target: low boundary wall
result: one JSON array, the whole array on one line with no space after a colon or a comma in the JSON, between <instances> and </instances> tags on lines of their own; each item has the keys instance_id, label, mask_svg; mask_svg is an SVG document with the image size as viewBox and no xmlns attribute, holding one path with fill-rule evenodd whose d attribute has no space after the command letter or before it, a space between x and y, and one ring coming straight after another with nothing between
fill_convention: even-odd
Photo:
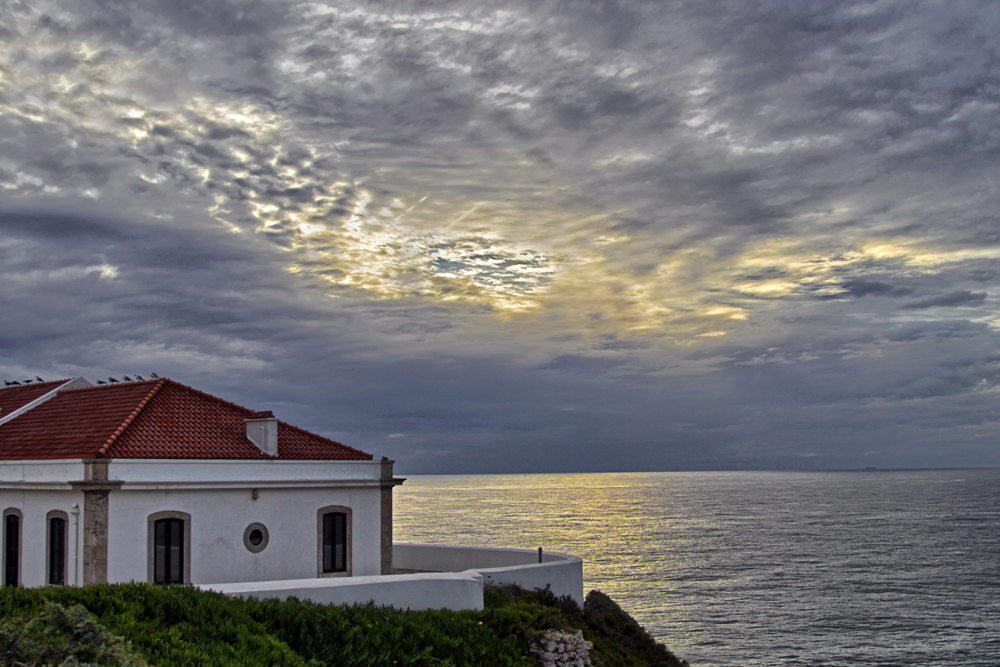
<instances>
[{"instance_id":1,"label":"low boundary wall","mask_svg":"<svg viewBox=\"0 0 1000 667\"><path fill-rule=\"evenodd\" d=\"M570 595L579 605L583 603L582 559L571 555L554 552L543 553L542 563L538 563L538 551L530 550L394 543L393 566L401 570L420 571L409 574L255 582L204 584L200 588L234 596L285 599L292 596L322 604L350 605L372 602L378 606L390 606L400 609L422 610L426 609L479 610L483 609L483 586L491 584L515 584L528 589L549 587L556 596Z\"/></svg>"},{"instance_id":2,"label":"low boundary wall","mask_svg":"<svg viewBox=\"0 0 1000 667\"><path fill-rule=\"evenodd\" d=\"M198 587L234 596L285 599L292 597L321 604L347 605L373 603L377 606L390 606L399 609L421 610L430 609L483 610L483 582L481 577L472 573L427 573L410 575L391 575L333 578L319 578L262 582L250 582L227 584L205 584Z\"/></svg>"},{"instance_id":3,"label":"low boundary wall","mask_svg":"<svg viewBox=\"0 0 1000 667\"><path fill-rule=\"evenodd\" d=\"M584 601L583 582L583 561L578 557L558 552L543 552L540 564L537 550L398 543L393 545L393 567L403 570L414 570L432 572L451 572L474 571L482 575L484 584L514 584L529 590L549 586L556 596L571 596L581 607Z\"/></svg>"}]
</instances>

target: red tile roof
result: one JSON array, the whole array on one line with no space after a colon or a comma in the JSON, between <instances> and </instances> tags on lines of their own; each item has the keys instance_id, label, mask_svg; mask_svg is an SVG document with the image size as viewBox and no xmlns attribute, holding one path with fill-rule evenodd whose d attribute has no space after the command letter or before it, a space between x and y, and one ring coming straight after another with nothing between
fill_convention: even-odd
<instances>
[{"instance_id":1,"label":"red tile roof","mask_svg":"<svg viewBox=\"0 0 1000 667\"><path fill-rule=\"evenodd\" d=\"M65 390L49 400L0 426L0 460L78 459L90 458L269 459L246 436L245 421L258 413L167 379L160 379ZM372 455L279 421L277 460L370 460ZM19 394L16 398L8 398L6 394L26 387L0 388L0 407L23 399L22 405L46 392L41 392L26 400ZM59 383L27 386L32 389L49 385L47 392Z\"/></svg>"},{"instance_id":2,"label":"red tile roof","mask_svg":"<svg viewBox=\"0 0 1000 667\"><path fill-rule=\"evenodd\" d=\"M6 387L0 391L0 418L4 417L68 381L61 380L18 386Z\"/></svg>"}]
</instances>

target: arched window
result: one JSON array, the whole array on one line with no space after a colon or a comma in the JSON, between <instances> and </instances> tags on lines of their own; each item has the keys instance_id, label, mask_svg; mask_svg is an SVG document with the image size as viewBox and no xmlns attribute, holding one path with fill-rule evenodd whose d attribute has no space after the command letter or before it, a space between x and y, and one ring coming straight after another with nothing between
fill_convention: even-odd
<instances>
[{"instance_id":1,"label":"arched window","mask_svg":"<svg viewBox=\"0 0 1000 667\"><path fill-rule=\"evenodd\" d=\"M190 515L180 512L159 512L148 517L148 571L149 581L156 584L190 583Z\"/></svg>"},{"instance_id":2,"label":"arched window","mask_svg":"<svg viewBox=\"0 0 1000 667\"><path fill-rule=\"evenodd\" d=\"M4 586L15 587L20 586L21 524L21 515L19 510L13 509L4 510L3 519L3 538Z\"/></svg>"},{"instance_id":3,"label":"arched window","mask_svg":"<svg viewBox=\"0 0 1000 667\"><path fill-rule=\"evenodd\" d=\"M328 506L318 511L319 525L319 576L346 576L351 574L351 510L345 507L337 506Z\"/></svg>"},{"instance_id":4,"label":"arched window","mask_svg":"<svg viewBox=\"0 0 1000 667\"><path fill-rule=\"evenodd\" d=\"M183 583L184 556L183 521L179 519L168 518L154 521L154 583L159 584Z\"/></svg>"},{"instance_id":5,"label":"arched window","mask_svg":"<svg viewBox=\"0 0 1000 667\"><path fill-rule=\"evenodd\" d=\"M48 529L47 536L47 549L48 553L47 564L47 584L62 585L66 584L67 544L67 515L60 511L52 511L47 514Z\"/></svg>"},{"instance_id":6,"label":"arched window","mask_svg":"<svg viewBox=\"0 0 1000 667\"><path fill-rule=\"evenodd\" d=\"M323 516L323 573L342 572L347 571L347 529L346 514L339 512L330 512Z\"/></svg>"}]
</instances>

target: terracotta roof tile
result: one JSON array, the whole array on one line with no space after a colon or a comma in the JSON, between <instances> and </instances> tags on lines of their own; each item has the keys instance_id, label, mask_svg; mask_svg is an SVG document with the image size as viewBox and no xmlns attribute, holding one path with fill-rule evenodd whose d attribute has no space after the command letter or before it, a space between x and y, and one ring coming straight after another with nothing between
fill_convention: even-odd
<instances>
[{"instance_id":1,"label":"terracotta roof tile","mask_svg":"<svg viewBox=\"0 0 1000 667\"><path fill-rule=\"evenodd\" d=\"M105 458L252 459L268 459L246 436L244 420L258 413L167 379L161 379L67 390L0 427L0 460ZM313 460L370 460L372 455L278 421L278 459ZM5 389L0 391L0 406L4 400Z\"/></svg>"},{"instance_id":2,"label":"terracotta roof tile","mask_svg":"<svg viewBox=\"0 0 1000 667\"><path fill-rule=\"evenodd\" d=\"M0 417L4 417L61 385L69 380L61 380L18 386L6 387L0 390Z\"/></svg>"}]
</instances>

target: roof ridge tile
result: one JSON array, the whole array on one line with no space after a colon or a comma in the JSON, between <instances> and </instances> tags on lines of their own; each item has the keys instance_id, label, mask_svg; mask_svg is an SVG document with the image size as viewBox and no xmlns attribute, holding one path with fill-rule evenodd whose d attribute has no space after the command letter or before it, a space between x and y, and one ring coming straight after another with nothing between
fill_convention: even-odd
<instances>
[{"instance_id":1,"label":"roof ridge tile","mask_svg":"<svg viewBox=\"0 0 1000 667\"><path fill-rule=\"evenodd\" d=\"M142 410L159 391L164 386L168 380L164 378L156 381L156 383L152 389L126 419L123 423L97 452L97 458L107 458L109 449L113 445L128 426L132 423Z\"/></svg>"},{"instance_id":2,"label":"roof ridge tile","mask_svg":"<svg viewBox=\"0 0 1000 667\"><path fill-rule=\"evenodd\" d=\"M221 398L203 391L168 378L162 378L171 384L193 393L206 397L215 401L244 411L249 414L253 413L254 411L246 407Z\"/></svg>"},{"instance_id":3,"label":"roof ridge tile","mask_svg":"<svg viewBox=\"0 0 1000 667\"><path fill-rule=\"evenodd\" d=\"M300 427L278 420L279 425L280 425L310 436L323 439L360 454L368 455L368 453L327 437L321 435ZM278 456L280 459L280 450ZM279 441L279 448L280 446L280 439Z\"/></svg>"},{"instance_id":4,"label":"roof ridge tile","mask_svg":"<svg viewBox=\"0 0 1000 667\"><path fill-rule=\"evenodd\" d=\"M80 393L116 389L121 389L134 387L140 385L151 385L160 382L163 378L155 380L149 380L129 382L107 383L99 385L95 384L90 386L76 387L63 390L59 392L62 395L80 392Z\"/></svg>"}]
</instances>

